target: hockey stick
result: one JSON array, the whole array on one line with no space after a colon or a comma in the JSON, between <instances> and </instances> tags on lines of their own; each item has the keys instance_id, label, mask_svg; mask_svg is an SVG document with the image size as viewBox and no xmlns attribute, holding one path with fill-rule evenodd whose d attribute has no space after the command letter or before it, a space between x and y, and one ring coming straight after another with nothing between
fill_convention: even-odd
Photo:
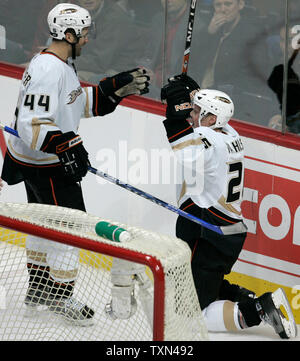
<instances>
[{"instance_id":1,"label":"hockey stick","mask_svg":"<svg viewBox=\"0 0 300 361\"><path fill-rule=\"evenodd\" d=\"M4 125L1 122L0 124L0 128L5 131L17 137L19 137L18 132L15 130L9 127Z\"/></svg>"},{"instance_id":2,"label":"hockey stick","mask_svg":"<svg viewBox=\"0 0 300 361\"><path fill-rule=\"evenodd\" d=\"M196 8L197 0L191 0L188 23L187 30L185 47L183 61L182 70L182 74L187 74L188 67L190 55L190 51L192 38L194 23L195 12Z\"/></svg>"},{"instance_id":3,"label":"hockey stick","mask_svg":"<svg viewBox=\"0 0 300 361\"><path fill-rule=\"evenodd\" d=\"M90 166L88 167L88 171L100 177L105 179L110 182L119 186L146 199L171 211L181 216L202 226L219 234L224 235L228 235L247 232L247 229L243 222L239 222L235 224L227 226L218 226L211 224L180 209L164 201L159 199L154 196L139 189L107 174L95 168ZM19 136L17 131L0 123L0 128L9 133L19 138Z\"/></svg>"}]
</instances>

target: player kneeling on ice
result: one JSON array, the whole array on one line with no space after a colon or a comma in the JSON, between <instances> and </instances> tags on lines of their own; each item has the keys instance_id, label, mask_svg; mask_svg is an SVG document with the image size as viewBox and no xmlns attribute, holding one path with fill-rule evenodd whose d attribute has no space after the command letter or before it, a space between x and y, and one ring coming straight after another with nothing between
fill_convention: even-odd
<instances>
[{"instance_id":1,"label":"player kneeling on ice","mask_svg":"<svg viewBox=\"0 0 300 361\"><path fill-rule=\"evenodd\" d=\"M161 99L167 104L166 117L164 124L169 142L182 170L182 186L178 191L178 202L181 209L216 226L243 225L243 217L241 212L244 172L244 149L239 133L228 124L234 113L234 105L230 97L225 93L217 90L207 89L200 90L198 84L184 73L169 79L168 83L162 88ZM179 216L176 225L176 236L189 244L192 252L191 267L200 305L209 331L233 331L259 325L263 320L271 325L281 338L296 337L297 330L292 311L283 290L279 289L273 293L266 293L256 298L254 293L239 286L230 284L223 276L229 274L241 251L247 235L246 231L230 235L218 234L187 219ZM285 308L288 319L281 313L280 307Z\"/></svg>"},{"instance_id":2,"label":"player kneeling on ice","mask_svg":"<svg viewBox=\"0 0 300 361\"><path fill-rule=\"evenodd\" d=\"M134 94L140 95L148 92L149 78L145 70L140 68L123 72L101 80L98 86L89 86L82 88L76 73L74 61L80 54L87 41L92 23L90 14L86 9L70 3L60 3L48 13L48 23L52 42L48 48L35 55L24 73L21 85L18 102L12 127L18 132L19 137L10 136L1 176L10 186L24 181L28 202L54 205L86 211L80 182L87 173L90 165L88 155L81 138L77 133L81 117L91 117L102 116L113 112L124 97ZM43 304L52 311L77 325L83 325L92 323L94 312L92 308L77 300L79 291L75 289L79 263L78 250L70 246L60 245L38 237L28 236L26 241L27 263L29 282L25 303L32 310Z\"/></svg>"}]
</instances>

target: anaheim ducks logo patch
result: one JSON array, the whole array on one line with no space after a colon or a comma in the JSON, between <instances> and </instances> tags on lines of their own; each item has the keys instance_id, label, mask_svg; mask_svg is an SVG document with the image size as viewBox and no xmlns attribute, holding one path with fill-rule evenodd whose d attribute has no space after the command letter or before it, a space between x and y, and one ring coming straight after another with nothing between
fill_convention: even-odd
<instances>
[{"instance_id":1,"label":"anaheim ducks logo patch","mask_svg":"<svg viewBox=\"0 0 300 361\"><path fill-rule=\"evenodd\" d=\"M71 104L75 102L79 95L80 96L82 93L82 89L83 88L79 87L77 89L72 91L68 96L69 98L69 102L66 104Z\"/></svg>"}]
</instances>

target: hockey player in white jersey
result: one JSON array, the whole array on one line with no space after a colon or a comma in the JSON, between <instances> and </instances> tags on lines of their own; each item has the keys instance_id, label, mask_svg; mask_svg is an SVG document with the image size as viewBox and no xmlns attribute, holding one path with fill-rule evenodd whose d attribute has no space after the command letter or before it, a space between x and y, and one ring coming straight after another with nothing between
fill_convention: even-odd
<instances>
[{"instance_id":1,"label":"hockey player in white jersey","mask_svg":"<svg viewBox=\"0 0 300 361\"><path fill-rule=\"evenodd\" d=\"M182 173L184 177L178 195L178 202L181 209L209 223L221 226L238 224L243 221L241 209L244 173L244 150L242 141L237 131L228 124L234 113L234 105L229 96L221 91L209 89L200 90L198 84L185 74L170 79L162 89L161 98L167 103L166 118L164 124L169 142L176 157L184 169ZM279 289L273 293L266 293L258 297L250 291L224 280L224 276L230 272L242 249L247 233L242 233L224 236L218 234L184 218L179 215L176 226L176 235L188 243L192 252L191 266L199 300L209 331L232 331L258 325L263 321L267 321L281 338L296 337L297 330L292 312L283 290ZM288 319L283 316L280 307L284 307L288 315Z\"/></svg>"},{"instance_id":2,"label":"hockey player in white jersey","mask_svg":"<svg viewBox=\"0 0 300 361\"><path fill-rule=\"evenodd\" d=\"M80 118L85 117L103 116L113 111L124 97L133 94L142 94L148 92L149 78L141 68L123 72L101 80L98 86L82 87L77 76L74 61L80 55L84 46L88 41L89 32L92 22L89 12L84 8L68 3L62 3L53 8L48 14L48 23L52 42L48 48L42 51L33 58L24 73L20 90L14 121L12 127L17 130L20 138L10 136L2 172L2 177L9 185L24 182L29 203L41 203L68 207L85 211L85 207L80 182L87 172L89 164L88 154L78 133ZM51 310L78 324L90 323L94 314L93 309L74 298L74 287L78 271L78 250L68 246L60 245L55 246L48 241L28 235L26 245L29 279L29 284L25 303L31 310L41 304L46 305Z\"/></svg>"}]
</instances>

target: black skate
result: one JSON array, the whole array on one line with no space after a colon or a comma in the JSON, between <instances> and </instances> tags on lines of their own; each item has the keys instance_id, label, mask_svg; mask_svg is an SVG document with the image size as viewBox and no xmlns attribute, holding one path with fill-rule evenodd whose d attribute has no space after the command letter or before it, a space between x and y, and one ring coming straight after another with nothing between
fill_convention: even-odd
<instances>
[{"instance_id":1,"label":"black skate","mask_svg":"<svg viewBox=\"0 0 300 361\"><path fill-rule=\"evenodd\" d=\"M90 326L93 322L94 311L90 308L71 297L70 298L54 297L50 292L49 287L37 288L30 287L27 291L24 303L27 306L25 316L27 317L31 317L35 316L38 311L49 309L51 311L63 317L65 320L70 321L75 325L84 326Z\"/></svg>"},{"instance_id":2,"label":"black skate","mask_svg":"<svg viewBox=\"0 0 300 361\"><path fill-rule=\"evenodd\" d=\"M235 298L234 302L241 302L246 300L250 298L254 299L256 296L254 292L247 289L243 287L239 286L238 285L238 290L236 296L236 300Z\"/></svg>"},{"instance_id":3,"label":"black skate","mask_svg":"<svg viewBox=\"0 0 300 361\"><path fill-rule=\"evenodd\" d=\"M283 339L287 339L292 338L297 336L297 328L292 311L284 291L280 288L273 293L269 292L264 294L257 299L256 307L261 319L272 326L277 334ZM286 314L288 318L285 317L280 308L280 307L284 308Z\"/></svg>"},{"instance_id":4,"label":"black skate","mask_svg":"<svg viewBox=\"0 0 300 361\"><path fill-rule=\"evenodd\" d=\"M94 311L86 305L85 305L72 297L71 298L67 298L53 299L50 306L49 305L49 310L57 314L62 317L67 321L75 325L84 326L89 326L93 324Z\"/></svg>"},{"instance_id":5,"label":"black skate","mask_svg":"<svg viewBox=\"0 0 300 361\"><path fill-rule=\"evenodd\" d=\"M25 318L26 317L31 317L35 316L36 312L47 309L47 306L51 304L53 297L50 295L49 290L47 292L47 287L32 287L32 286L28 288L25 298L24 302L26 306Z\"/></svg>"}]
</instances>

